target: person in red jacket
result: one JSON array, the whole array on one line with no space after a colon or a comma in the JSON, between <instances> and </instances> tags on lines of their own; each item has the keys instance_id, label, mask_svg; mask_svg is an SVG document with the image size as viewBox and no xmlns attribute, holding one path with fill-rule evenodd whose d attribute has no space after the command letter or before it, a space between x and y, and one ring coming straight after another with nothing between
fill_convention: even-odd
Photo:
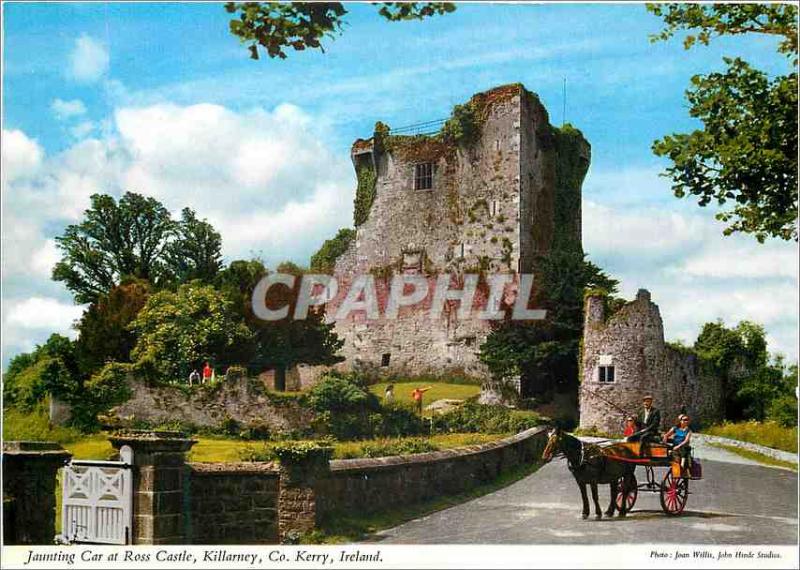
<instances>
[{"instance_id":1,"label":"person in red jacket","mask_svg":"<svg viewBox=\"0 0 800 570\"><path fill-rule=\"evenodd\" d=\"M633 435L636 431L636 419L632 416L628 416L626 419L624 428L623 435L626 438Z\"/></svg>"},{"instance_id":2,"label":"person in red jacket","mask_svg":"<svg viewBox=\"0 0 800 570\"><path fill-rule=\"evenodd\" d=\"M203 370L203 383L210 383L213 375L213 370L210 366L208 362L206 362L204 367Z\"/></svg>"}]
</instances>

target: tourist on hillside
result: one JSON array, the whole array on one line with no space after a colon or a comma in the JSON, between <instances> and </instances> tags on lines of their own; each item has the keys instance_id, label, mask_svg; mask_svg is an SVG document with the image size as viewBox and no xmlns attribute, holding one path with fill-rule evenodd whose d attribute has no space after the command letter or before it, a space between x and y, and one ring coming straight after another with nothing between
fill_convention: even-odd
<instances>
[{"instance_id":1,"label":"tourist on hillside","mask_svg":"<svg viewBox=\"0 0 800 570\"><path fill-rule=\"evenodd\" d=\"M199 384L200 382L200 375L196 369L193 369L189 376L188 381L189 379L189 385L192 386L196 383Z\"/></svg>"},{"instance_id":2,"label":"tourist on hillside","mask_svg":"<svg viewBox=\"0 0 800 570\"><path fill-rule=\"evenodd\" d=\"M208 362L206 362L203 371L203 384L209 383L213 381L214 372Z\"/></svg>"},{"instance_id":3,"label":"tourist on hillside","mask_svg":"<svg viewBox=\"0 0 800 570\"><path fill-rule=\"evenodd\" d=\"M417 411L421 416L423 408L423 393L433 388L430 386L424 388L416 387L412 392L412 398L414 402Z\"/></svg>"},{"instance_id":4,"label":"tourist on hillside","mask_svg":"<svg viewBox=\"0 0 800 570\"><path fill-rule=\"evenodd\" d=\"M394 384L388 384L385 390L384 397L384 405L390 405L394 404L395 400L394 389Z\"/></svg>"}]
</instances>

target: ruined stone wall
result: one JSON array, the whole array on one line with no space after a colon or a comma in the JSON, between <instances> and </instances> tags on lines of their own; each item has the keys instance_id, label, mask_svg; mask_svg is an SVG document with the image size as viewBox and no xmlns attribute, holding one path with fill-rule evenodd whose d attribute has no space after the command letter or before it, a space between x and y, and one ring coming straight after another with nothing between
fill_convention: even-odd
<instances>
[{"instance_id":1,"label":"ruined stone wall","mask_svg":"<svg viewBox=\"0 0 800 570\"><path fill-rule=\"evenodd\" d=\"M641 289L635 299L610 316L605 315L604 300L599 296L588 297L586 306L581 368L580 411L580 427L584 429L594 428L613 434L621 434L624 416L611 403L636 415L642 407L642 397L647 394L654 396L654 404L662 413L662 429L668 429L679 413L688 413L696 423L708 424L721 418L722 380L702 374L696 357L669 347L664 340L663 325L658 306L651 302L649 292ZM600 365L614 365L615 381L611 383L600 383L598 375Z\"/></svg>"},{"instance_id":2,"label":"ruined stone wall","mask_svg":"<svg viewBox=\"0 0 800 570\"><path fill-rule=\"evenodd\" d=\"M152 386L139 379L131 379L132 398L112 410L110 420L128 428L144 423L155 425L177 420L199 427L218 427L229 418L239 423L242 428L257 427L276 433L301 432L306 430L313 416L312 412L291 399L271 395L260 380L249 378L237 378L194 388L188 393L175 386Z\"/></svg>"}]
</instances>

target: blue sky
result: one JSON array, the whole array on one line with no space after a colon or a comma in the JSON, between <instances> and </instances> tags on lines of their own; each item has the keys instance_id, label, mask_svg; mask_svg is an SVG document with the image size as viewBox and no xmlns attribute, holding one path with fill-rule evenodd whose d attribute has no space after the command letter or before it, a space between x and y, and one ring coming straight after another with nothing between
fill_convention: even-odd
<instances>
[{"instance_id":1,"label":"blue sky","mask_svg":"<svg viewBox=\"0 0 800 570\"><path fill-rule=\"evenodd\" d=\"M592 259L621 280L624 295L646 286L661 307L668 337L692 341L702 323L722 317L730 325L745 317L765 324L774 349L797 358L797 245L778 242L759 245L747 237L723 238L712 211L671 197L668 182L658 176L663 164L649 149L654 138L694 128L683 95L691 75L722 68L722 55L739 56L772 73L784 72L786 61L775 53L775 41L762 38L730 38L685 51L679 39L653 44L647 39L661 24L640 5L564 4L560 5L462 4L455 13L423 22L387 23L370 4L350 5L345 34L325 43L326 52L290 52L288 60L249 60L247 52L227 31L229 16L220 4L3 4L4 8L3 145L3 361L43 340L53 328L65 332L80 312L62 286L46 278L57 255L52 239L86 207L90 193L131 190L154 195L175 211L189 204L221 229L228 259L257 254L272 262L287 258L304 263L321 241L350 223L354 180L348 152L352 139L370 134L376 119L395 126L447 116L452 106L493 85L519 81L540 95L556 125L562 123L562 83L567 80L566 120L580 128L592 144L594 158L584 189L584 246Z\"/></svg>"}]
</instances>

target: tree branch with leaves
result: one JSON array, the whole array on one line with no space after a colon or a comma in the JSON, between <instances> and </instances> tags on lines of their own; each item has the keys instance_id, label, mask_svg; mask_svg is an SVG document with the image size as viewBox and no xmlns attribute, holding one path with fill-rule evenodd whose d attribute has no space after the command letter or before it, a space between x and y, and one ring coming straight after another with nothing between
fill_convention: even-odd
<instances>
[{"instance_id":1,"label":"tree branch with leaves","mask_svg":"<svg viewBox=\"0 0 800 570\"><path fill-rule=\"evenodd\" d=\"M285 59L289 48L296 50L317 49L324 53L322 42L326 37L332 39L341 35L347 11L342 2L227 2L225 6L226 11L237 16L230 21L230 32L246 44L252 59L259 60L259 45L263 48L269 57ZM455 4L448 2L381 2L378 12L382 17L393 22L423 19L455 11Z\"/></svg>"},{"instance_id":2,"label":"tree branch with leaves","mask_svg":"<svg viewBox=\"0 0 800 570\"><path fill-rule=\"evenodd\" d=\"M740 58L723 57L727 70L693 77L686 93L691 116L702 122L703 128L689 133L668 135L652 144L654 153L672 161L664 174L672 180L672 189L676 197L696 196L700 207L715 204L720 208L715 218L727 224L723 231L724 235L741 233L753 235L760 243L769 237L787 240L798 240L797 117L797 7L789 4L648 4L648 11L664 19L665 30L650 37L652 41L668 40L681 31L688 31L683 43L686 50L698 43L708 45L712 38L755 33L779 37L777 51L790 59L791 73L771 78Z\"/></svg>"}]
</instances>

